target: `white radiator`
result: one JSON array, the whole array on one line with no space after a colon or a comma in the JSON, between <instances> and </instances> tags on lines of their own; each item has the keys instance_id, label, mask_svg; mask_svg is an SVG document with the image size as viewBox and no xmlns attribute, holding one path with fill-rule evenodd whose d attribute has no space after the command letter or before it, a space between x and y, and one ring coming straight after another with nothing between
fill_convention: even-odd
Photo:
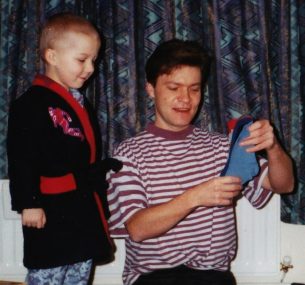
<instances>
[{"instance_id":1,"label":"white radiator","mask_svg":"<svg viewBox=\"0 0 305 285\"><path fill-rule=\"evenodd\" d=\"M236 277L238 284L256 284L265 285L280 284L281 275L280 268L280 229L279 206L279 197L274 196L266 207L261 210L256 210L251 207L247 200L242 199L238 202L237 209L238 228L239 238L238 254L232 265L232 270ZM22 264L22 236L20 216L10 210L10 200L8 186L8 180L0 180L0 280L12 280L23 281L26 271ZM123 269L124 259L124 244L122 240L115 240L118 248L115 261L107 265L97 267L95 273L94 284L108 285L112 284L121 285L121 273Z\"/></svg>"}]
</instances>

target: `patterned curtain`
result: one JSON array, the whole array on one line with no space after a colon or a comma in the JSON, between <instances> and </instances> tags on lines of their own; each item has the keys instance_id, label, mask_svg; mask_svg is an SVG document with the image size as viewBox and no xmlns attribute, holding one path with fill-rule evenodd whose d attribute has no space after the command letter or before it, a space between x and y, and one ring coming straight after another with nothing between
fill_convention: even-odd
<instances>
[{"instance_id":1,"label":"patterned curtain","mask_svg":"<svg viewBox=\"0 0 305 285\"><path fill-rule=\"evenodd\" d=\"M214 27L216 62L217 94L214 98L215 103L211 109L217 111L221 122L225 122L228 118L248 113L257 118L269 118L278 132L279 137L284 147L290 154L294 160L298 184L293 195L282 195L282 206L281 215L282 221L299 224L305 224L305 200L304 137L305 133L304 100L304 88L301 83L304 76L304 44L301 39L304 34L304 1L270 1L259 0L255 1L213 1L213 13L215 18Z\"/></svg>"},{"instance_id":2,"label":"patterned curtain","mask_svg":"<svg viewBox=\"0 0 305 285\"><path fill-rule=\"evenodd\" d=\"M38 0L34 1L8 0L0 0L0 145L0 177L6 177L6 150L5 146L8 108L10 101L19 96L30 84L35 73L43 70L38 54L38 36L41 24L48 16L61 11L72 11L93 21L102 33L103 41L102 56L97 68L95 76L84 91L95 106L102 130L104 156L111 155L113 148L122 140L139 132L153 117L153 103L145 93L145 80L144 65L147 57L160 42L176 37L181 39L196 40L200 41L213 57L211 72L204 94L204 101L196 123L221 132L226 132L226 122L230 119L247 113L257 118L267 118L271 120L284 147L294 160L298 184L294 193L282 197L282 221L305 225L305 152L304 109L305 87L301 84L305 76L305 7L304 1L292 0L273 1L261 0L195 0L78 0L74 1L62 0Z\"/></svg>"}]
</instances>

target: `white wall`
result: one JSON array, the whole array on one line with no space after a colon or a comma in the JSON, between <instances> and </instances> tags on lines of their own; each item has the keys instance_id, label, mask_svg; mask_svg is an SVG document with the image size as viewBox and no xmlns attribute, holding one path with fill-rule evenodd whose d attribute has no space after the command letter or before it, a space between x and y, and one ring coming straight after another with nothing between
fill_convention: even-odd
<instances>
[{"instance_id":1,"label":"white wall","mask_svg":"<svg viewBox=\"0 0 305 285\"><path fill-rule=\"evenodd\" d=\"M301 225L294 225L283 223L281 223L281 253L282 257L287 255L291 257L291 261L293 268L289 270L285 277L284 281L287 282L305 283L305 226Z\"/></svg>"}]
</instances>

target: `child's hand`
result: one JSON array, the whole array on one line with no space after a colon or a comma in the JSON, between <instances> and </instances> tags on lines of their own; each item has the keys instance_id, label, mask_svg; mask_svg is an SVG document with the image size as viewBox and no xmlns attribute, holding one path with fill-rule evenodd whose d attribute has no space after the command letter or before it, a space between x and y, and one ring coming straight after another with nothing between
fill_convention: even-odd
<instances>
[{"instance_id":1,"label":"child's hand","mask_svg":"<svg viewBox=\"0 0 305 285\"><path fill-rule=\"evenodd\" d=\"M46 216L44 210L41 208L34 208L32 209L24 209L22 212L22 225L29 227L33 227L39 229L43 228L45 226L46 220Z\"/></svg>"}]
</instances>

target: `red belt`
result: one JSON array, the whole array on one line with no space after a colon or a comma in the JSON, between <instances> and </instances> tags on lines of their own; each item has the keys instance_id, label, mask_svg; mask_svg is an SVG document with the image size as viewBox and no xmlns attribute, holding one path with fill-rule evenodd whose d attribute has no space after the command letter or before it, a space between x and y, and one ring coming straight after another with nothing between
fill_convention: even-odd
<instances>
[{"instance_id":1,"label":"red belt","mask_svg":"<svg viewBox=\"0 0 305 285\"><path fill-rule=\"evenodd\" d=\"M72 173L68 174L63 176L55 177L49 177L41 176L40 179L40 187L41 193L46 194L58 194L73 191L77 189L75 179Z\"/></svg>"}]
</instances>

